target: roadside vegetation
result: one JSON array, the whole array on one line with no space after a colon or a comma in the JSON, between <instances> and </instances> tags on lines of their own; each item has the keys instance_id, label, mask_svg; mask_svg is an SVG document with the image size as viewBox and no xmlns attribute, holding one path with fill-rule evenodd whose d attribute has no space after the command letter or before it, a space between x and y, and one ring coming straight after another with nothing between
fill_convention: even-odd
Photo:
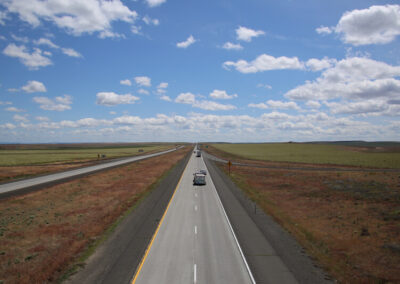
<instances>
[{"instance_id":1,"label":"roadside vegetation","mask_svg":"<svg viewBox=\"0 0 400 284\"><path fill-rule=\"evenodd\" d=\"M400 283L400 259L400 171L376 171L369 169L353 167L354 171L331 170L334 166L304 164L304 169L299 169L299 163L294 170L289 163L278 163L244 160L209 145L206 150L214 155L249 164L254 163L255 166L231 166L231 179L254 201L295 237L308 253L313 258L330 274L341 283ZM228 173L227 164L218 163L221 169ZM270 168L271 165L283 167ZM288 154L282 152L281 157Z\"/></svg>"},{"instance_id":2,"label":"roadside vegetation","mask_svg":"<svg viewBox=\"0 0 400 284\"><path fill-rule=\"evenodd\" d=\"M6 182L18 178L23 178L65 170L89 165L109 159L140 155L166 150L175 147L175 144L166 144L59 144L25 145L0 145L0 182Z\"/></svg>"},{"instance_id":3,"label":"roadside vegetation","mask_svg":"<svg viewBox=\"0 0 400 284\"><path fill-rule=\"evenodd\" d=\"M177 151L101 172L24 195L0 200L0 283L36 283L59 282L67 273L83 263L90 254L106 237L124 215L135 207L168 171L178 163L191 149L187 147Z\"/></svg>"},{"instance_id":4,"label":"roadside vegetation","mask_svg":"<svg viewBox=\"0 0 400 284\"><path fill-rule=\"evenodd\" d=\"M400 168L400 143L388 144L391 146L379 146L379 144L373 143L369 144L367 143L361 144L364 146L348 146L333 144L299 143L266 143L262 144L214 144L210 145L218 149L232 155L234 157L276 162L306 163L315 164L329 164L361 167L382 168Z\"/></svg>"}]
</instances>

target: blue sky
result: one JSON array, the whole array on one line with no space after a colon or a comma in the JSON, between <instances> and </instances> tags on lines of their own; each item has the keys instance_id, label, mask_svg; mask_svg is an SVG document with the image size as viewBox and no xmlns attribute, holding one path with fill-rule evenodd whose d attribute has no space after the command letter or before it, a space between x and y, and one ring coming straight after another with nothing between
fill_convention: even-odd
<instances>
[{"instance_id":1,"label":"blue sky","mask_svg":"<svg viewBox=\"0 0 400 284\"><path fill-rule=\"evenodd\" d=\"M400 6L394 1L322 1L318 0L296 1L239 0L202 1L144 0L109 1L99 0L0 0L0 143L71 142L201 141L255 142L276 141L354 140L400 140Z\"/></svg>"}]
</instances>

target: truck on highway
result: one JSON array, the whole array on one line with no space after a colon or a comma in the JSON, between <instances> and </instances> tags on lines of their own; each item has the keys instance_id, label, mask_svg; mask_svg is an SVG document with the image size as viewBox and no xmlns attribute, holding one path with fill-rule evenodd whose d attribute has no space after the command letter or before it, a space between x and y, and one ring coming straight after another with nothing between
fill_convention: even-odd
<instances>
[{"instance_id":1,"label":"truck on highway","mask_svg":"<svg viewBox=\"0 0 400 284\"><path fill-rule=\"evenodd\" d=\"M198 173L194 173L193 184L194 185L204 185L206 184L205 175L201 173L197 172Z\"/></svg>"},{"instance_id":2,"label":"truck on highway","mask_svg":"<svg viewBox=\"0 0 400 284\"><path fill-rule=\"evenodd\" d=\"M199 150L197 150L196 157L201 157L201 151Z\"/></svg>"}]
</instances>

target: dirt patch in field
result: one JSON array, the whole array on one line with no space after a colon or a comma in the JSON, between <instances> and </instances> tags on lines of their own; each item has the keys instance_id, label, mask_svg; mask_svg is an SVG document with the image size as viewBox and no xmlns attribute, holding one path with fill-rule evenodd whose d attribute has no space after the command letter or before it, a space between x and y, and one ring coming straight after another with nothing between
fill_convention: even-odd
<instances>
[{"instance_id":1,"label":"dirt patch in field","mask_svg":"<svg viewBox=\"0 0 400 284\"><path fill-rule=\"evenodd\" d=\"M94 245L98 243L108 228L141 199L160 178L190 151L188 148L91 175L86 177L61 184L39 191L0 201L0 280L4 283L44 283L57 281L66 271L83 253L91 250Z\"/></svg>"},{"instance_id":2,"label":"dirt patch in field","mask_svg":"<svg viewBox=\"0 0 400 284\"><path fill-rule=\"evenodd\" d=\"M314 258L334 277L342 283L400 283L400 260L400 182L399 173L387 172L376 173L372 172L307 171L283 169L270 169L240 166L231 166L231 177L243 190L269 214L273 216L280 224L295 236L301 245L305 247L309 254ZM221 168L227 173L227 165L220 164Z\"/></svg>"}]
</instances>

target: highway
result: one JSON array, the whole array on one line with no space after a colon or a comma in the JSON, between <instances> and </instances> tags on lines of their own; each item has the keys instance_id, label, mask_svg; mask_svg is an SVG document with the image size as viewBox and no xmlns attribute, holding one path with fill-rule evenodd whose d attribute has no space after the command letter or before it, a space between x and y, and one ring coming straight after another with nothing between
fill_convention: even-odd
<instances>
[{"instance_id":1,"label":"highway","mask_svg":"<svg viewBox=\"0 0 400 284\"><path fill-rule=\"evenodd\" d=\"M200 186L193 186L193 173L201 169L207 169L204 161L193 154L189 161L167 209L139 266L132 283L255 283L253 277L230 224L209 173L206 177L206 185Z\"/></svg>"},{"instance_id":2,"label":"highway","mask_svg":"<svg viewBox=\"0 0 400 284\"><path fill-rule=\"evenodd\" d=\"M135 157L126 158L115 161L103 163L94 166L90 166L82 168L71 170L66 171L33 178L25 179L13 182L2 184L0 184L0 196L28 188L36 187L51 183L68 179L110 168L152 157L168 153L176 150L175 148L173 149L164 151L151 154L143 155Z\"/></svg>"},{"instance_id":3,"label":"highway","mask_svg":"<svg viewBox=\"0 0 400 284\"><path fill-rule=\"evenodd\" d=\"M66 283L70 284L91 283L128 283L132 284L153 283L278 283L290 284L303 283L332 283L325 278L325 274L319 268L315 267L307 255L303 254L301 248L294 239L259 208L254 212L254 205L248 201L239 188L209 160L197 157L192 153L180 162L117 228L107 241L86 261L84 268L72 276ZM207 170L205 186L193 186L193 173L202 169Z\"/></svg>"}]
</instances>

